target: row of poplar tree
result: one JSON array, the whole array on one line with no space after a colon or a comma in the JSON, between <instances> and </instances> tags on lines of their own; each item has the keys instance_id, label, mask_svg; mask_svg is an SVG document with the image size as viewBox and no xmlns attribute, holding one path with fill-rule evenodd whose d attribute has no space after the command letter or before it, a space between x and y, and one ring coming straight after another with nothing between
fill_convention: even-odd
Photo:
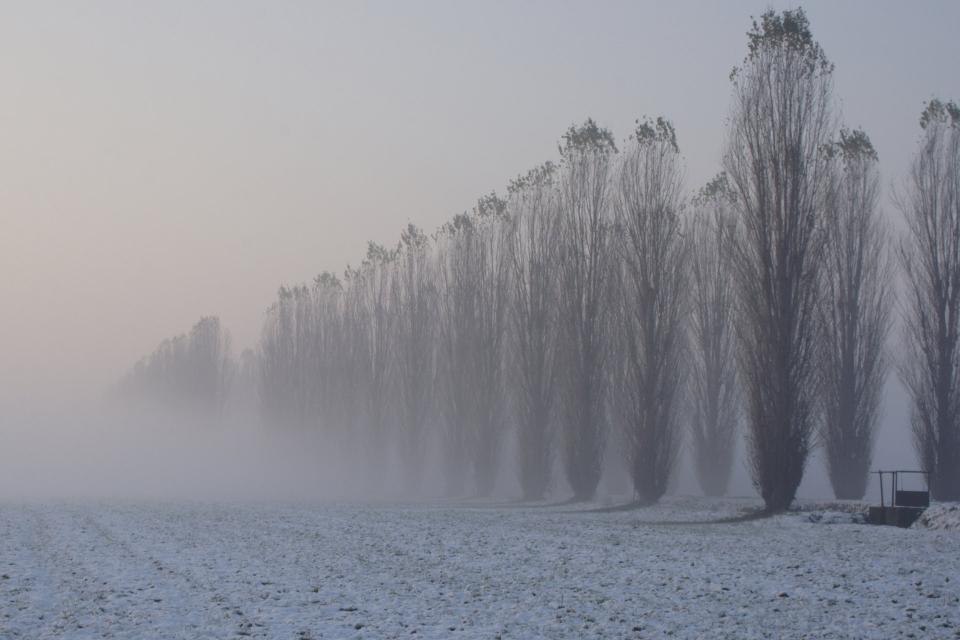
<instances>
[{"instance_id":1,"label":"row of poplar tree","mask_svg":"<svg viewBox=\"0 0 960 640\"><path fill-rule=\"evenodd\" d=\"M745 424L748 463L754 484L771 512L786 508L794 498L813 447L822 445L833 489L840 499L864 496L887 371L894 362L912 400L912 427L917 451L935 498L960 500L960 109L953 103L930 100L922 113L919 149L895 202L907 225L901 239L887 231L879 204L878 156L865 132L839 126L833 91L833 66L813 37L803 10L764 13L748 32L748 54L731 75L733 99L720 174L692 197L686 196L675 128L664 118L641 120L621 149L610 132L589 120L562 135L559 163L548 162L511 182L504 197L492 194L430 236L410 224L394 249L370 243L365 260L340 278L325 272L310 285L282 288L266 316L258 349L243 355L244 387L255 390L265 423L344 434L363 441L372 466L382 465L394 450L411 489L418 485L429 458L440 461L447 493L487 495L493 490L508 436L525 499L542 499L555 481L552 470L559 468L576 499L590 499L597 489L608 450L621 453L639 503L654 503L664 494L686 440L704 493L722 496L729 482L740 424ZM177 354L190 361L195 328L187 342L166 344L128 377L194 392L204 386L178 378ZM903 275L902 350L889 355L887 345L893 319L894 275Z\"/></svg>"}]
</instances>

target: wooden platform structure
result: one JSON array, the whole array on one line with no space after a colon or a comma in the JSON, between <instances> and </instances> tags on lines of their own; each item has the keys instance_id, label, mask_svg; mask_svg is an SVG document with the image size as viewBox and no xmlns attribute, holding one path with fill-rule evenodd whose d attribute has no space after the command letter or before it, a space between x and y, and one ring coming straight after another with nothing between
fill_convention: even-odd
<instances>
[{"instance_id":1,"label":"wooden platform structure","mask_svg":"<svg viewBox=\"0 0 960 640\"><path fill-rule=\"evenodd\" d=\"M913 524L930 504L929 484L927 471L912 470L897 470L892 471L882 470L873 472L879 475L881 495L881 506L870 506L867 521L872 524L888 525L906 528ZM906 490L901 488L901 475L921 475L925 485L922 490ZM884 490L884 480L888 475L890 479L889 505Z\"/></svg>"}]
</instances>

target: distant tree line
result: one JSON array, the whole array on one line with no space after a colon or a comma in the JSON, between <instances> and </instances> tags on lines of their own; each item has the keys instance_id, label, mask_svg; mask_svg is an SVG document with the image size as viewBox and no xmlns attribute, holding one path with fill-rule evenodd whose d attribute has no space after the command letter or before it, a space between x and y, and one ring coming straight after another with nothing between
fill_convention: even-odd
<instances>
[{"instance_id":1,"label":"distant tree line","mask_svg":"<svg viewBox=\"0 0 960 640\"><path fill-rule=\"evenodd\" d=\"M118 390L123 401L136 408L174 410L186 416L201 418L214 418L219 417L227 403L237 366L232 356L230 335L221 325L218 317L202 317L188 333L165 340L149 355L140 360L120 381Z\"/></svg>"},{"instance_id":2,"label":"distant tree line","mask_svg":"<svg viewBox=\"0 0 960 640\"><path fill-rule=\"evenodd\" d=\"M907 234L894 243L880 209L878 155L866 133L840 126L833 89L833 66L812 35L803 9L764 13L748 31L748 54L731 75L733 97L720 174L688 197L677 134L667 118L641 119L620 147L611 132L589 119L562 134L557 162L548 162L511 181L504 195L491 193L431 235L409 224L395 247L369 243L366 258L339 277L325 272L311 284L281 289L266 315L258 348L243 358L245 388L255 388L262 419L278 428L326 430L334 441L359 443L375 476L394 455L411 490L419 487L426 466L436 464L449 496L490 495L508 449L525 499L542 500L562 476L576 500L593 498L612 451L618 452L639 503L651 504L663 497L686 442L704 494L725 494L742 425L752 480L770 512L787 508L794 498L813 448L821 446L837 497L860 499L865 493L888 368L895 361L912 400L916 450L937 499L960 499L960 111L955 103L931 100L922 112L920 149L896 202L907 223ZM189 336L168 341L128 376L125 385L157 394L195 394L198 405L216 407L235 366L223 359L223 338L215 319L203 319ZM894 357L887 350L898 264L908 286L903 303L905 352Z\"/></svg>"}]
</instances>

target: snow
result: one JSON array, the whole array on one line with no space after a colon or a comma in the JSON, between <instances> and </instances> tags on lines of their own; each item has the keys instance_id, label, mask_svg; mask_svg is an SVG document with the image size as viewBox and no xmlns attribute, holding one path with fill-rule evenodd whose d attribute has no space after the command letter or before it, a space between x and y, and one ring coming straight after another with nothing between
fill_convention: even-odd
<instances>
[{"instance_id":1,"label":"snow","mask_svg":"<svg viewBox=\"0 0 960 640\"><path fill-rule=\"evenodd\" d=\"M945 530L960 532L960 504L956 503L940 503L931 505L912 526L917 529Z\"/></svg>"},{"instance_id":2,"label":"snow","mask_svg":"<svg viewBox=\"0 0 960 640\"><path fill-rule=\"evenodd\" d=\"M848 524L837 514L811 522L810 513L850 514L839 509L702 525L703 521L735 517L758 505L755 501L672 498L653 508L625 511L595 506L401 506L238 504L9 504L0 506L0 638L290 638L643 638L656 637L817 638L960 637L960 536L955 532Z\"/></svg>"},{"instance_id":3,"label":"snow","mask_svg":"<svg viewBox=\"0 0 960 640\"><path fill-rule=\"evenodd\" d=\"M819 524L866 524L866 517L861 513L851 513L843 511L825 510L827 511L817 511L807 514L806 518L809 522Z\"/></svg>"}]
</instances>

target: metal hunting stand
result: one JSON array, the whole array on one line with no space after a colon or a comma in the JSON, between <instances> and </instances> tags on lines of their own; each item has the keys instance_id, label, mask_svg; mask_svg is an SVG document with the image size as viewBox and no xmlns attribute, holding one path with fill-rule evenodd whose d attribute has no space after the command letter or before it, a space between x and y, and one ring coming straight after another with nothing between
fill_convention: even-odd
<instances>
[{"instance_id":1,"label":"metal hunting stand","mask_svg":"<svg viewBox=\"0 0 960 640\"><path fill-rule=\"evenodd\" d=\"M873 524L882 524L903 527L910 527L930 504L929 481L929 472L916 470L898 470L892 471L880 470L873 473L878 474L880 483L881 503L879 507L871 505L868 515L868 521ZM901 489L901 475L922 475L926 487L922 490L909 490ZM890 476L890 485L889 506L884 491L884 476Z\"/></svg>"}]
</instances>

